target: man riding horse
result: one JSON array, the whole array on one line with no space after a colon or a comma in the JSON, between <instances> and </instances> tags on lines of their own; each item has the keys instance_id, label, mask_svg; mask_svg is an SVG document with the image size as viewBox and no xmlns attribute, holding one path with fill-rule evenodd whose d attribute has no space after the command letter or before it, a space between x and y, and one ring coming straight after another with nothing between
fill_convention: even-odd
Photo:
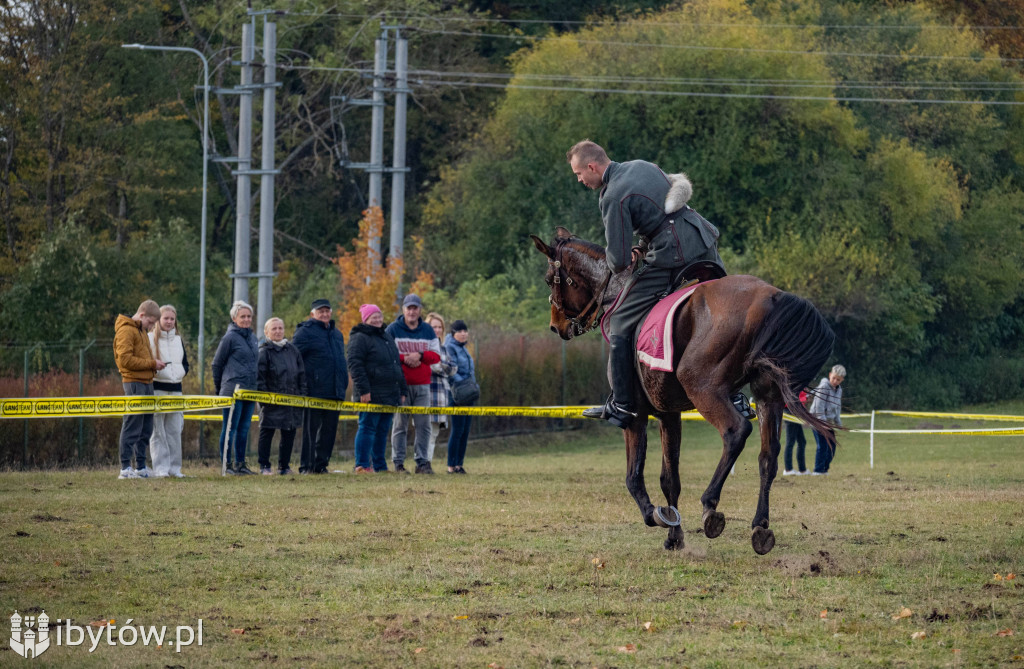
<instances>
[{"instance_id":1,"label":"man riding horse","mask_svg":"<svg viewBox=\"0 0 1024 669\"><path fill-rule=\"evenodd\" d=\"M634 362L633 341L634 331L640 321L658 301L672 291L679 281L681 269L700 260L723 266L717 249L718 229L686 204L692 192L692 186L685 174L667 175L656 165L639 159L622 163L611 161L602 146L584 139L568 150L566 157L579 182L591 189L600 189L599 206L605 227L607 263L612 273L623 271L632 264L633 272L605 320L610 343L609 374L612 392L604 406L584 410L584 417L605 419L624 430L637 415L633 396ZM743 414L749 411L745 396L740 393L732 398ZM641 237L641 246L633 248L633 234Z\"/></svg>"}]
</instances>

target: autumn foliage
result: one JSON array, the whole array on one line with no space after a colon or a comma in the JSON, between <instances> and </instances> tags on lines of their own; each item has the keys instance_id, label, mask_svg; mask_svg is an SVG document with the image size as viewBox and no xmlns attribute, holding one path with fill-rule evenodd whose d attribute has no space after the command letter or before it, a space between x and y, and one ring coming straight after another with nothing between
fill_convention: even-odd
<instances>
[{"instance_id":1,"label":"autumn foliage","mask_svg":"<svg viewBox=\"0 0 1024 669\"><path fill-rule=\"evenodd\" d=\"M338 255L334 261L339 270L340 305L336 316L339 330L347 334L354 325L360 322L359 307L363 304L376 304L384 314L386 324L398 311L398 298L404 271L404 261L402 257L389 257L383 263L380 249L384 223L382 211L379 207L372 207L363 211L363 217L359 224L359 235L353 242L353 250L348 250L338 247ZM432 289L433 280L431 274L418 272L409 292L425 293Z\"/></svg>"}]
</instances>

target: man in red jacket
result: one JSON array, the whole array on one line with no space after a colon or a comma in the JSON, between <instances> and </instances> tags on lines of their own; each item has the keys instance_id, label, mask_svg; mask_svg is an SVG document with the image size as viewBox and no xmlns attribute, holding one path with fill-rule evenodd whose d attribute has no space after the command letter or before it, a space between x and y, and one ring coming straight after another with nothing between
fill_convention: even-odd
<instances>
[{"instance_id":1,"label":"man in red jacket","mask_svg":"<svg viewBox=\"0 0 1024 669\"><path fill-rule=\"evenodd\" d=\"M386 330L395 340L402 362L402 369L409 391L407 406L430 407L430 393L431 365L440 362L440 342L430 325L421 319L422 303L416 294L408 294L403 301L403 312ZM410 415L415 428L414 455L417 463L416 474L433 474L429 457L430 422L428 413L415 415L399 413L395 419L392 432L392 456L396 472L408 473L404 466L407 447L407 435Z\"/></svg>"}]
</instances>

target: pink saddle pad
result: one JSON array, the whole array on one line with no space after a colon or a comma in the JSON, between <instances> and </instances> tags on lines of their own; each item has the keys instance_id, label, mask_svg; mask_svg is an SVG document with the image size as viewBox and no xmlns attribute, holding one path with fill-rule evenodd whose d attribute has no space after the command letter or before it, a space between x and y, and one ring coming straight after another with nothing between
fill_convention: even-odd
<instances>
[{"instance_id":1,"label":"pink saddle pad","mask_svg":"<svg viewBox=\"0 0 1024 669\"><path fill-rule=\"evenodd\" d=\"M676 312L687 300L695 289L702 284L697 283L670 294L655 305L640 327L637 343L637 353L638 359L652 369L669 372L674 371L673 360L674 347L673 346L672 329Z\"/></svg>"}]
</instances>

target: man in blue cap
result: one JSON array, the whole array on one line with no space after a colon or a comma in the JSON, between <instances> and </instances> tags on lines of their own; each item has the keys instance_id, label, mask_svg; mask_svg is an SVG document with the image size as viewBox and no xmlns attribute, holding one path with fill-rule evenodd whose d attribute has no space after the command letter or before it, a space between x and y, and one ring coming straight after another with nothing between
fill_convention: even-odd
<instances>
[{"instance_id":1,"label":"man in blue cap","mask_svg":"<svg viewBox=\"0 0 1024 669\"><path fill-rule=\"evenodd\" d=\"M409 391L407 406L430 407L430 395L431 365L440 362L440 341L431 326L421 318L422 303L416 294L407 294L403 301L403 312L387 327L387 331L395 340L402 362L402 368ZM430 423L428 414L418 414L414 415L399 413L395 418L392 430L392 455L396 473L408 473L404 466L407 449L407 433L411 416L415 430L414 454L417 463L416 474L433 474L429 455Z\"/></svg>"}]
</instances>

